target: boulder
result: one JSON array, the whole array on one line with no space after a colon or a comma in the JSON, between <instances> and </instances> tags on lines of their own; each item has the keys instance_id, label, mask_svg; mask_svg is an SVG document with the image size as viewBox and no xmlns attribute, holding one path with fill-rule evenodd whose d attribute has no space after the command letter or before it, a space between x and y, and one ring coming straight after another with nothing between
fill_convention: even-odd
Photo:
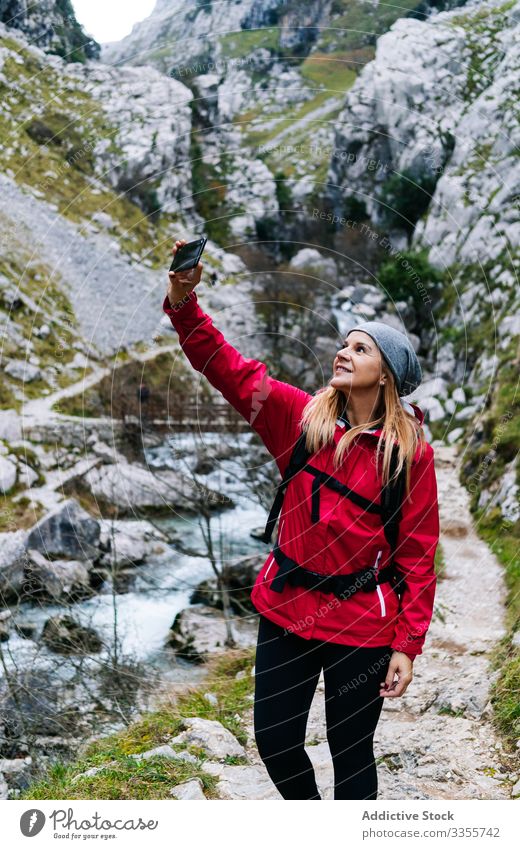
<instances>
[{"instance_id":1,"label":"boulder","mask_svg":"<svg viewBox=\"0 0 520 849\"><path fill-rule=\"evenodd\" d=\"M40 520L30 531L27 546L28 548L35 549L50 558L67 558L79 560L95 560L99 554L100 525L98 521L92 517L73 499L68 499Z\"/></svg>"},{"instance_id":2,"label":"boulder","mask_svg":"<svg viewBox=\"0 0 520 849\"><path fill-rule=\"evenodd\" d=\"M5 759L0 759L0 772L8 782L9 786L20 790L26 789L30 785L32 766L32 758L28 756L23 758Z\"/></svg>"},{"instance_id":3,"label":"boulder","mask_svg":"<svg viewBox=\"0 0 520 849\"><path fill-rule=\"evenodd\" d=\"M170 740L170 744L192 746L201 749L210 758L223 761L228 757L241 757L246 758L245 750L232 733L216 720L209 720L198 717L183 718L183 725L185 729L181 733Z\"/></svg>"},{"instance_id":4,"label":"boulder","mask_svg":"<svg viewBox=\"0 0 520 849\"><path fill-rule=\"evenodd\" d=\"M8 640L10 635L11 620L12 616L12 610L7 609L0 611L0 642L4 642Z\"/></svg>"},{"instance_id":5,"label":"boulder","mask_svg":"<svg viewBox=\"0 0 520 849\"><path fill-rule=\"evenodd\" d=\"M133 521L114 521L102 519L100 523L101 530L100 539L100 547L104 550L99 563L103 566L134 566L143 562L148 554L165 549L165 537L148 522Z\"/></svg>"},{"instance_id":6,"label":"boulder","mask_svg":"<svg viewBox=\"0 0 520 849\"><path fill-rule=\"evenodd\" d=\"M156 475L149 469L134 463L118 463L103 465L89 470L85 475L83 480L96 499L118 507L121 515L133 515L136 509L152 509L197 511L197 505L203 497L205 505L212 507L232 506L232 501L225 495L205 489L206 496L198 492L194 480L170 470L162 470Z\"/></svg>"},{"instance_id":7,"label":"boulder","mask_svg":"<svg viewBox=\"0 0 520 849\"><path fill-rule=\"evenodd\" d=\"M255 610L250 600L250 596L252 588L265 560L264 554L259 554L244 559L237 563L224 566L222 570L222 577L228 588L232 610L239 615ZM203 604L222 610L222 600L216 578L200 581L189 599L192 604Z\"/></svg>"},{"instance_id":8,"label":"boulder","mask_svg":"<svg viewBox=\"0 0 520 849\"><path fill-rule=\"evenodd\" d=\"M50 561L35 549L28 549L29 562L24 585L24 595L31 596L36 595L58 600L70 598L77 599L87 597L93 594L90 584L89 577L88 562L73 560L58 560Z\"/></svg>"},{"instance_id":9,"label":"boulder","mask_svg":"<svg viewBox=\"0 0 520 849\"><path fill-rule=\"evenodd\" d=\"M45 622L42 633L42 639L49 649L60 654L89 654L101 652L103 645L102 641L95 629L82 625L71 617L66 615L59 615L50 618Z\"/></svg>"},{"instance_id":10,"label":"boulder","mask_svg":"<svg viewBox=\"0 0 520 849\"><path fill-rule=\"evenodd\" d=\"M195 778L176 786L170 790L170 796L179 800L207 800L203 792L203 785L200 778Z\"/></svg>"},{"instance_id":11,"label":"boulder","mask_svg":"<svg viewBox=\"0 0 520 849\"><path fill-rule=\"evenodd\" d=\"M8 410L0 410L0 440L5 440L9 442L13 442L22 439L22 429L21 418L15 410L10 409Z\"/></svg>"},{"instance_id":12,"label":"boulder","mask_svg":"<svg viewBox=\"0 0 520 849\"><path fill-rule=\"evenodd\" d=\"M30 488L38 479L39 475L31 466L26 463L21 463L20 465L19 482L28 488Z\"/></svg>"},{"instance_id":13,"label":"boulder","mask_svg":"<svg viewBox=\"0 0 520 849\"><path fill-rule=\"evenodd\" d=\"M11 460L4 456L0 455L0 492L4 494L8 493L15 485L17 477L17 467Z\"/></svg>"},{"instance_id":14,"label":"boulder","mask_svg":"<svg viewBox=\"0 0 520 849\"><path fill-rule=\"evenodd\" d=\"M177 752L169 745L163 745L141 753L129 755L136 760L147 760L156 757L162 757L171 760L178 760L188 762L196 765L198 761L196 757L185 751Z\"/></svg>"},{"instance_id":15,"label":"boulder","mask_svg":"<svg viewBox=\"0 0 520 849\"><path fill-rule=\"evenodd\" d=\"M313 248L304 248L297 252L291 260L289 264L291 270L313 273L319 276L328 277L336 279L337 275L337 266L335 260L331 257L325 257L317 250Z\"/></svg>"},{"instance_id":16,"label":"boulder","mask_svg":"<svg viewBox=\"0 0 520 849\"><path fill-rule=\"evenodd\" d=\"M229 765L209 762L204 765L204 771L218 778L216 790L220 800L246 800L250 799L261 800L267 799L272 800L280 800L282 797L263 767L254 765Z\"/></svg>"},{"instance_id":17,"label":"boulder","mask_svg":"<svg viewBox=\"0 0 520 849\"><path fill-rule=\"evenodd\" d=\"M175 618L169 633L167 644L173 648L181 657L196 662L205 662L211 655L225 651L226 631L225 619L222 612L214 608L202 605L197 605L179 612ZM235 642L238 647L250 647L255 645L257 634L256 619L246 618L242 619L236 618L231 621Z\"/></svg>"},{"instance_id":18,"label":"boulder","mask_svg":"<svg viewBox=\"0 0 520 849\"><path fill-rule=\"evenodd\" d=\"M4 369L9 376L24 382L31 382L42 378L42 372L36 365L24 360L11 359L7 364Z\"/></svg>"},{"instance_id":19,"label":"boulder","mask_svg":"<svg viewBox=\"0 0 520 849\"><path fill-rule=\"evenodd\" d=\"M26 548L27 532L19 530L14 532L0 533L0 601L5 604L15 601L21 594L24 578L24 569L27 559Z\"/></svg>"}]
</instances>

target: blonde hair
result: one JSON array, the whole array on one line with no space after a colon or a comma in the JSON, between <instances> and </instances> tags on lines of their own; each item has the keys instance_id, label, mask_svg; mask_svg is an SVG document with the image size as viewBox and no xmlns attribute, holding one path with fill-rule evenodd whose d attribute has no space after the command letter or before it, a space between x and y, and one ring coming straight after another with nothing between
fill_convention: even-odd
<instances>
[{"instance_id":1,"label":"blonde hair","mask_svg":"<svg viewBox=\"0 0 520 849\"><path fill-rule=\"evenodd\" d=\"M416 417L405 410L400 400L394 378L389 368L383 368L386 376L383 390L380 394L376 410L376 417L370 421L347 430L340 440L333 455L334 470L338 468L350 446L360 432L370 427L382 425L382 430L376 446L376 465L383 454L382 484L386 484L390 478L390 462L394 438L398 443L398 461L394 479L398 476L406 463L406 496L409 495L411 462L415 455L417 446L421 445L421 457L426 443L423 429ZM333 444L337 418L344 411L345 399L344 393L330 385L319 390L309 401L303 410L299 424L307 432L306 443L307 450L314 453L327 444Z\"/></svg>"}]
</instances>

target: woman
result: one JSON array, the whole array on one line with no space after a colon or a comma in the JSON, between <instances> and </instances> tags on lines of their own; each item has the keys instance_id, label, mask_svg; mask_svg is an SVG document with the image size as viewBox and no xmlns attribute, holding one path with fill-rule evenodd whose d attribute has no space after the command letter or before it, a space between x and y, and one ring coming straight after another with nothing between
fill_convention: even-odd
<instances>
[{"instance_id":1,"label":"woman","mask_svg":"<svg viewBox=\"0 0 520 849\"><path fill-rule=\"evenodd\" d=\"M261 758L284 799L320 799L311 762L304 747L308 714L321 671L324 676L327 737L334 765L334 799L377 799L377 775L372 742L384 699L401 697L411 682L414 657L421 653L432 615L435 587L434 558L439 536L437 489L432 447L424 440L421 409L400 399L417 388L423 375L408 337L381 322L363 322L348 333L333 362L333 377L314 396L269 376L265 364L243 356L227 342L200 307L194 290L203 271L201 262L193 271L172 274L163 307L179 334L180 343L191 364L207 378L259 434L283 475L302 429L306 431L306 448L312 452L312 464L294 476L286 489L276 543L258 575L251 598L260 615L255 671L255 736ZM406 474L406 487L394 554L386 537L381 516L381 488L390 483L391 454L395 445L398 461L394 476ZM387 578L393 562L400 575L399 588ZM186 242L178 239L172 253ZM340 583L350 591L337 592ZM367 584L357 578L371 576Z\"/></svg>"}]
</instances>

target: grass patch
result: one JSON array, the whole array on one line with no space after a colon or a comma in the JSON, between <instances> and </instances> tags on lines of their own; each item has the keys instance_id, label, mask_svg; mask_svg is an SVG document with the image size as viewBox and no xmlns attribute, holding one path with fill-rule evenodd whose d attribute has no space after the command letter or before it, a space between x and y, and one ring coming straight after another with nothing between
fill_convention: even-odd
<instances>
[{"instance_id":1,"label":"grass patch","mask_svg":"<svg viewBox=\"0 0 520 849\"><path fill-rule=\"evenodd\" d=\"M446 578L446 562L444 553L441 542L437 546L434 561L434 565L435 573L439 582Z\"/></svg>"},{"instance_id":2,"label":"grass patch","mask_svg":"<svg viewBox=\"0 0 520 849\"><path fill-rule=\"evenodd\" d=\"M254 679L250 674L254 658L254 650L238 650L228 652L212 660L208 665L208 676L201 689L193 689L179 697L174 704L165 704L155 711L145 714L140 720L121 731L89 743L74 762L66 763L59 761L50 766L43 776L20 795L19 799L168 799L173 786L196 777L201 779L208 797L214 795L215 778L204 772L204 754L198 765L157 758L137 762L129 755L141 753L167 743L181 731L183 717L198 716L219 721L245 743L245 732L235 716L244 713L251 705L250 697L254 688ZM103 767L102 771L93 776L73 781L74 777L93 767ZM202 695L209 690L217 696L218 706L211 705ZM247 675L237 680L235 675L244 669Z\"/></svg>"},{"instance_id":3,"label":"grass patch","mask_svg":"<svg viewBox=\"0 0 520 849\"><path fill-rule=\"evenodd\" d=\"M277 54L279 47L279 43L280 31L278 27L268 27L264 28L256 28L253 30L241 30L237 32L231 32L220 36L220 43L223 57L230 59L246 58L254 51L260 48L268 49L273 54Z\"/></svg>"},{"instance_id":4,"label":"grass patch","mask_svg":"<svg viewBox=\"0 0 520 849\"><path fill-rule=\"evenodd\" d=\"M520 429L519 425L520 399L518 395L518 352L514 339L509 349L502 353L502 362L498 373L499 377L491 406L482 417L483 433L475 446L471 439L467 451L467 461L462 470L461 479L469 488L471 495L471 507L477 530L503 567L507 594L505 623L507 632L492 655L492 668L499 671L498 677L492 688L492 702L494 710L494 724L510 751L514 751L520 734L520 651L513 641L520 624L520 518L514 522L505 518L500 507L478 507L481 491L493 486L503 474L506 465L517 458L520 450ZM516 482L520 483L517 460Z\"/></svg>"},{"instance_id":5,"label":"grass patch","mask_svg":"<svg viewBox=\"0 0 520 849\"><path fill-rule=\"evenodd\" d=\"M0 522L0 532L10 532L18 530L26 530L30 528L41 519L45 512L44 507L38 504L34 506L29 498L23 497L14 500L14 497L27 487L17 485L11 492L1 497Z\"/></svg>"},{"instance_id":6,"label":"grass patch","mask_svg":"<svg viewBox=\"0 0 520 849\"><path fill-rule=\"evenodd\" d=\"M509 0L500 6L488 8L478 8L452 17L448 22L451 26L464 28L467 35L467 45L470 51L470 57L467 72L466 83L463 98L471 103L484 89L488 87L493 77L493 72L503 51L500 39L501 32L509 26L508 13L516 4L516 0Z\"/></svg>"}]
</instances>

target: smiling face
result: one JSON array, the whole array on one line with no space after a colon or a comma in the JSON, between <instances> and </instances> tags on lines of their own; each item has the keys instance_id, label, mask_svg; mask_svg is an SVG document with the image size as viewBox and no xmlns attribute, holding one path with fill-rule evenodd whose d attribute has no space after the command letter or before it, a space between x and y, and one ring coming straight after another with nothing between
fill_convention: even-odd
<instances>
[{"instance_id":1,"label":"smiling face","mask_svg":"<svg viewBox=\"0 0 520 849\"><path fill-rule=\"evenodd\" d=\"M355 330L349 333L344 341L344 345L338 352L333 363L333 375L328 385L347 393L359 390L372 390L381 388L380 383L386 371L381 353L373 339L366 332Z\"/></svg>"}]
</instances>

